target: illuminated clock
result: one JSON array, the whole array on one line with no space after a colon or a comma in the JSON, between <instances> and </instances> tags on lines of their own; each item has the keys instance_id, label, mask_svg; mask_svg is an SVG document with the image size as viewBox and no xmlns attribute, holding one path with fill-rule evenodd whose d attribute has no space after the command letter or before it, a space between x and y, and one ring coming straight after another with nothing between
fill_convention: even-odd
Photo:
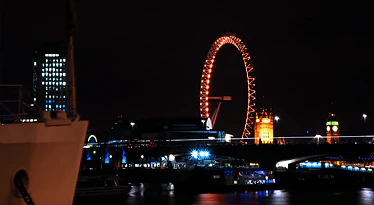
<instances>
[{"instance_id":1,"label":"illuminated clock","mask_svg":"<svg viewBox=\"0 0 374 205\"><path fill-rule=\"evenodd\" d=\"M333 126L332 129L335 133L338 129L338 127L337 126Z\"/></svg>"},{"instance_id":2,"label":"illuminated clock","mask_svg":"<svg viewBox=\"0 0 374 205\"><path fill-rule=\"evenodd\" d=\"M327 132L330 132L330 126L327 126L326 128Z\"/></svg>"}]
</instances>

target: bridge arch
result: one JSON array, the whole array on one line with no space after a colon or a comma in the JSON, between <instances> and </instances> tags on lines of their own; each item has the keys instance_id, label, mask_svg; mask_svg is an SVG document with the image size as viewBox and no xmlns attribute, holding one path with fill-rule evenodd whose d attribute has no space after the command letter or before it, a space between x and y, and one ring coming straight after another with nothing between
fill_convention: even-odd
<instances>
[{"instance_id":1,"label":"bridge arch","mask_svg":"<svg viewBox=\"0 0 374 205\"><path fill-rule=\"evenodd\" d=\"M90 135L87 140L87 142L91 142L92 139L94 142L95 143L99 142L98 141L96 136L94 135Z\"/></svg>"}]
</instances>

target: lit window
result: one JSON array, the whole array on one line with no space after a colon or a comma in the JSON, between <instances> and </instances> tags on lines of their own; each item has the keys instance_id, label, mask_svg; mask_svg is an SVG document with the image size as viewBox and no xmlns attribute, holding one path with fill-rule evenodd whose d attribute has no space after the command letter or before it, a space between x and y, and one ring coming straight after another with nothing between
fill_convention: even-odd
<instances>
[{"instance_id":1,"label":"lit window","mask_svg":"<svg viewBox=\"0 0 374 205\"><path fill-rule=\"evenodd\" d=\"M63 82L63 85L66 85L66 82Z\"/></svg>"}]
</instances>

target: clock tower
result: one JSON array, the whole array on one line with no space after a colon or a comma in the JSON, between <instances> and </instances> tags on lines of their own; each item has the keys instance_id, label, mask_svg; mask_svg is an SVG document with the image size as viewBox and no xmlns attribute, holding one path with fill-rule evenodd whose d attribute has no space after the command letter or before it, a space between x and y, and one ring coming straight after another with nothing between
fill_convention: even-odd
<instances>
[{"instance_id":1,"label":"clock tower","mask_svg":"<svg viewBox=\"0 0 374 205\"><path fill-rule=\"evenodd\" d=\"M334 144L339 142L339 138L340 128L339 122L337 117L336 114L333 109L331 109L329 115L329 116L326 122L326 130L327 142L330 144Z\"/></svg>"}]
</instances>

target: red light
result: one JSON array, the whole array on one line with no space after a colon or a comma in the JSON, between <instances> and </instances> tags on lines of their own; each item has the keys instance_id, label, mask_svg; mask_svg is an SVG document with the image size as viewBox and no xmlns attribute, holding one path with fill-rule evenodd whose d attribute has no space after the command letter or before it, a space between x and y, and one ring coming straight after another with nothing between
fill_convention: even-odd
<instances>
[{"instance_id":1,"label":"red light","mask_svg":"<svg viewBox=\"0 0 374 205\"><path fill-rule=\"evenodd\" d=\"M122 116L118 116L118 118L122 118Z\"/></svg>"}]
</instances>

